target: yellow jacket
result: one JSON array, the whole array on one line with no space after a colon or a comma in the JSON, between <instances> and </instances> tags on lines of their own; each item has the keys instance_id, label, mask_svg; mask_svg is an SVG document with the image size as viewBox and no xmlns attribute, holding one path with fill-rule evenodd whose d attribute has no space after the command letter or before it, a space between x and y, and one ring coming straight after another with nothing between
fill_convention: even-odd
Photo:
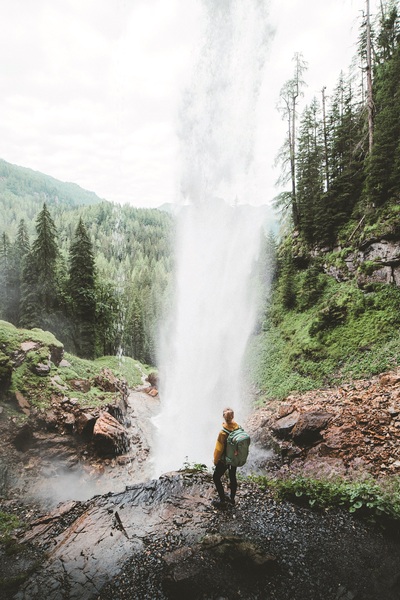
<instances>
[{"instance_id":1,"label":"yellow jacket","mask_svg":"<svg viewBox=\"0 0 400 600\"><path fill-rule=\"evenodd\" d=\"M223 455L225 451L226 442L228 435L225 431L221 430L218 436L215 447L214 452L214 465L217 465L220 460L224 461L223 460ZM239 428L239 426L234 420L229 423L223 422L222 427L230 431L233 431Z\"/></svg>"}]
</instances>

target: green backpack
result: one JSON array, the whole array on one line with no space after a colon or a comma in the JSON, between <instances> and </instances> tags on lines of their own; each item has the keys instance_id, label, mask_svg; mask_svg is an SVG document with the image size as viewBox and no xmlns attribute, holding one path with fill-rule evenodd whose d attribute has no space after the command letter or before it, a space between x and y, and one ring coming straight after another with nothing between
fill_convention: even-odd
<instances>
[{"instance_id":1,"label":"green backpack","mask_svg":"<svg viewBox=\"0 0 400 600\"><path fill-rule=\"evenodd\" d=\"M249 451L250 441L250 437L240 426L238 429L231 431L225 428L222 430L228 435L225 450L225 463L230 466L238 467L242 466L246 463Z\"/></svg>"}]
</instances>

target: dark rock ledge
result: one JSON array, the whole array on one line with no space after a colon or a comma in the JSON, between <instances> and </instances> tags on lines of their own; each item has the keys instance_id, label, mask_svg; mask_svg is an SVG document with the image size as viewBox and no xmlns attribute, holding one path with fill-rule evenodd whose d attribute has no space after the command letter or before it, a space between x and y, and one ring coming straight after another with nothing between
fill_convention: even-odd
<instances>
[{"instance_id":1,"label":"dark rock ledge","mask_svg":"<svg viewBox=\"0 0 400 600\"><path fill-rule=\"evenodd\" d=\"M400 541L389 537L383 532L356 521L350 515L340 512L317 513L286 503L277 503L268 491L263 492L250 483L241 483L236 506L221 512L213 509L210 502L215 496L210 474L182 472L168 474L157 480L127 488L125 492L96 497L84 503L74 502L60 506L52 513L35 520L17 540L45 553L45 560L13 596L17 600L112 600L202 599L217 600L262 599L279 600L398 600L400 593ZM7 567L12 573L12 560Z\"/></svg>"}]
</instances>

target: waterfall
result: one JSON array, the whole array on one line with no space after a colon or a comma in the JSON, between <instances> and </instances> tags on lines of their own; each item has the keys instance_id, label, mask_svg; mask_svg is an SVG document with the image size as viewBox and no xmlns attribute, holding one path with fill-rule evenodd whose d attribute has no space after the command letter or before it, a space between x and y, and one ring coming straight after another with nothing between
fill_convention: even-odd
<instances>
[{"instance_id":1,"label":"waterfall","mask_svg":"<svg viewBox=\"0 0 400 600\"><path fill-rule=\"evenodd\" d=\"M185 205L180 210L177 223L175 289L172 313L161 334L159 353L161 413L155 419L158 431L153 458L155 474L180 468L185 461L211 464L215 439L222 419L222 409L226 406L234 407L236 418L243 420L248 409L242 382L243 358L256 318L256 296L252 283L252 273L258 256L262 219L247 194L253 156L257 101L263 73L266 51L271 34L267 19L266 2L259 0L203 0L204 17L206 21L204 44L190 83L184 95L179 123L182 158L181 190Z\"/></svg>"}]
</instances>

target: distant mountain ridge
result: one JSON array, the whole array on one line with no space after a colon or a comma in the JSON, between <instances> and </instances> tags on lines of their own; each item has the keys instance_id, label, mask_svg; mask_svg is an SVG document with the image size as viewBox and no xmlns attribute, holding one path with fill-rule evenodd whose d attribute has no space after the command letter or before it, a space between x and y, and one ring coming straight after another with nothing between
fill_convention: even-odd
<instances>
[{"instance_id":1,"label":"distant mountain ridge","mask_svg":"<svg viewBox=\"0 0 400 600\"><path fill-rule=\"evenodd\" d=\"M2 195L7 191L17 196L28 195L38 195L44 198L48 197L54 200L57 200L71 206L95 204L104 201L93 192L84 189L74 183L60 181L50 176L34 170L9 163L0 158L0 194Z\"/></svg>"}]
</instances>

